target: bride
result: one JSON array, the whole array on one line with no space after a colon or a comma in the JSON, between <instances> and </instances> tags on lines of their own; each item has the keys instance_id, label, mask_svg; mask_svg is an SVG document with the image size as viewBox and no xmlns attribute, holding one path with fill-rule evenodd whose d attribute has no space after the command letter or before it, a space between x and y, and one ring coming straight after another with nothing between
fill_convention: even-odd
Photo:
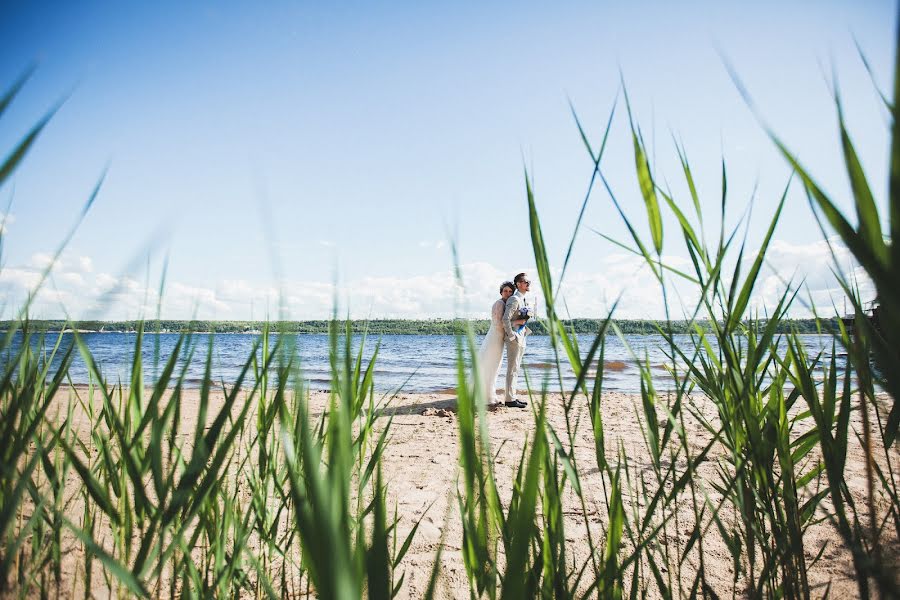
<instances>
[{"instance_id":1,"label":"bride","mask_svg":"<svg viewBox=\"0 0 900 600\"><path fill-rule=\"evenodd\" d=\"M501 402L495 397L496 381L502 360L505 337L502 320L505 312L506 301L514 293L515 287L511 281L504 281L500 287L500 299L496 300L491 309L491 326L482 343L478 356L479 371L482 377L482 384L483 394L488 407L498 406ZM512 322L512 326L520 326L525 320L517 320Z\"/></svg>"}]
</instances>

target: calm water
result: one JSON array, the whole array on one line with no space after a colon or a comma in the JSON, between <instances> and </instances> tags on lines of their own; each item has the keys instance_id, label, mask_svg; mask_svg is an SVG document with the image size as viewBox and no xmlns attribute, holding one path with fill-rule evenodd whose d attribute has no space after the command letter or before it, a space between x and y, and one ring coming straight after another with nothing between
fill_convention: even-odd
<instances>
[{"instance_id":1,"label":"calm water","mask_svg":"<svg viewBox=\"0 0 900 600\"><path fill-rule=\"evenodd\" d=\"M380 338L381 343L374 378L376 389L383 392L401 388L408 392L431 392L453 390L456 385L456 339L452 336L416 335L385 335ZM672 362L666 357L663 338L653 335L626 335L630 351L620 339L609 336L606 343L604 389L630 392L639 391L640 376L632 354L649 359L657 389L671 388L673 383L664 366ZM106 381L129 383L136 334L90 333L83 335ZM213 334L213 381L233 384L250 353L252 345L260 336L249 334ZM297 348L303 375L313 389L327 389L330 383L328 335L290 335ZM549 336L531 336L524 358L524 366L533 387L539 388L545 379L550 380L549 389L558 389ZM190 341L195 350L186 372L186 386L199 387L203 377L210 334L195 334ZM156 336L147 334L142 343L145 383L163 367L154 368ZM831 336L803 335L802 340L811 354L825 348L830 353L832 340ZM69 373L75 384L89 383L88 370L77 351ZM164 364L178 340L179 334L159 334L159 362ZM593 341L593 335L577 336L584 355ZM565 388L571 389L575 382L573 373L566 367L563 371ZM367 340L364 357L371 357L378 339L371 337ZM73 336L63 335L63 347L73 344ZM501 388L505 370L505 360L497 384ZM21 336L14 341L12 352L16 351L21 342ZM56 333L48 337L48 344L56 343ZM690 337L682 335L682 342L688 347ZM520 386L524 387L524 374L520 374ZM0 362L5 365L9 359L2 355ZM357 349L360 340L356 338L353 345ZM179 369L186 364L183 357Z\"/></svg>"}]
</instances>

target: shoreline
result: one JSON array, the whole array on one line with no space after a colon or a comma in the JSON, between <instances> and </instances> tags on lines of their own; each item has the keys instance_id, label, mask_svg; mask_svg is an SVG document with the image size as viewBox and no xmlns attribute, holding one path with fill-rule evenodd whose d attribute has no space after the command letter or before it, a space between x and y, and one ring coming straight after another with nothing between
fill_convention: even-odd
<instances>
[{"instance_id":1,"label":"shoreline","mask_svg":"<svg viewBox=\"0 0 900 600\"><path fill-rule=\"evenodd\" d=\"M479 317L473 318L456 317L421 319L363 319L339 320L323 319L274 321L254 320L154 319L86 320L44 319L27 321L33 330L60 333L70 330L76 330L82 333L135 333L142 322L146 333L155 333L154 329L158 327L161 333L234 334L260 335L266 326L276 335L280 330L293 334L328 335L333 323L338 323L339 334L343 332L343 326L349 322L356 336L366 332L370 335L464 335L470 326L478 334L488 331L490 320ZM658 335L659 330L685 335L695 333L697 325L707 332L712 330L709 320L686 321L643 318L631 319L613 319L624 335ZM802 334L833 333L839 330L840 316L819 319L809 318L784 319L779 322L778 333L798 332ZM601 331L606 320L590 317L576 317L562 321L566 328L577 335L595 335ZM538 316L530 325L533 335L544 336L549 335L544 321ZM21 327L21 320L0 320L0 333ZM767 321L754 321L759 327Z\"/></svg>"}]
</instances>

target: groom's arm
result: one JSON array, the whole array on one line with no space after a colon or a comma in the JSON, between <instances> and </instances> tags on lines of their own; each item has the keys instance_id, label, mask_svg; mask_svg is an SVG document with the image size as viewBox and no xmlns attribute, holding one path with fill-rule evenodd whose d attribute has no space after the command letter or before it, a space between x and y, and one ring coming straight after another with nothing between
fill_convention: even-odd
<instances>
[{"instance_id":1,"label":"groom's arm","mask_svg":"<svg viewBox=\"0 0 900 600\"><path fill-rule=\"evenodd\" d=\"M506 303L506 309L503 318L503 325L506 337L507 340L512 341L516 335L513 330L511 321L513 317L518 309L518 296L510 296Z\"/></svg>"}]
</instances>

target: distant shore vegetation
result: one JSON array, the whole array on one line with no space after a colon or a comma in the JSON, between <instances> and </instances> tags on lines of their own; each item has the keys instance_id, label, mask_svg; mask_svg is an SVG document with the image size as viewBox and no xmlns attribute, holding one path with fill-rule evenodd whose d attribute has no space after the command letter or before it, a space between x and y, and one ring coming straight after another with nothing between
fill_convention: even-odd
<instances>
[{"instance_id":1,"label":"distant shore vegetation","mask_svg":"<svg viewBox=\"0 0 900 600\"><path fill-rule=\"evenodd\" d=\"M328 334L330 320L279 321L148 320L143 322L144 332L178 333L182 332L252 334L261 332L266 328L284 333L313 334ZM365 331L371 335L453 335L465 332L467 325L471 325L476 335L484 335L490 327L490 320L442 319L417 320L399 319L352 320L353 331ZM29 327L32 331L55 332L74 330L93 333L137 333L142 320L108 321L29 320ZM705 332L713 330L710 321L694 321L620 320L614 320L624 334L657 334L660 330L684 335L699 328ZM779 333L830 333L838 330L837 318L810 319L783 319L776 328ZM579 334L596 334L604 327L604 319L579 318L562 321L569 330ZM528 324L534 335L547 335L547 327L541 319ZM20 328L21 322L0 321L0 330L5 331ZM764 326L765 320L753 321L754 328Z\"/></svg>"}]
</instances>

